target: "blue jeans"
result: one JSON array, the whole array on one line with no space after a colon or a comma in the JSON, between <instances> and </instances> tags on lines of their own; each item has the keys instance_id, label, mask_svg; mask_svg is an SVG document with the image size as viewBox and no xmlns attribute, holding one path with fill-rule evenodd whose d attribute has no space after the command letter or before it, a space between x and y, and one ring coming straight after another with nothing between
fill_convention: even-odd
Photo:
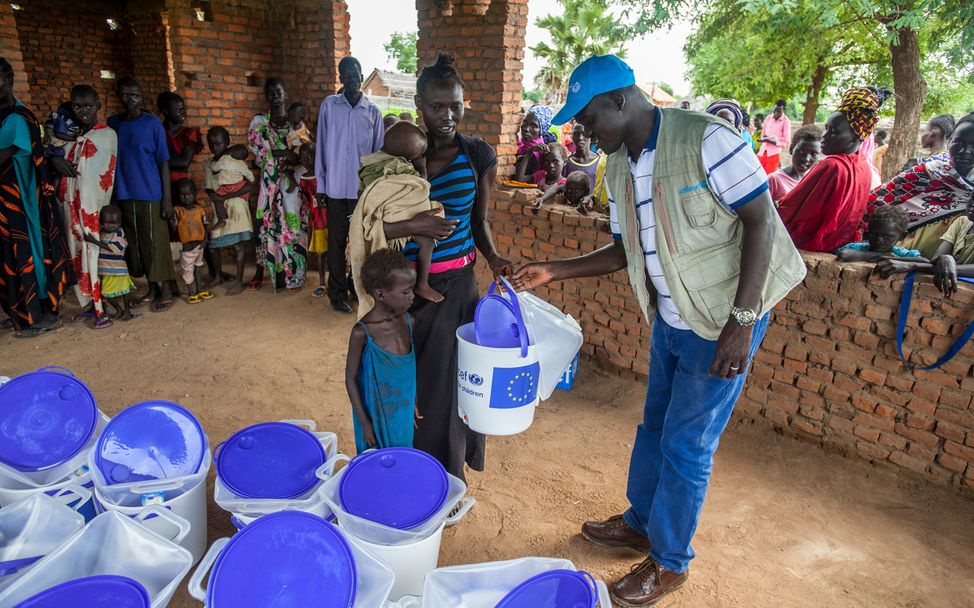
<instances>
[{"instance_id":1,"label":"blue jeans","mask_svg":"<svg viewBox=\"0 0 974 608\"><path fill-rule=\"evenodd\" d=\"M684 572L694 556L690 543L695 532L711 474L714 452L745 382L745 373L730 379L710 377L708 372L716 351L717 342L705 340L690 331L675 329L657 316L653 326L648 386L643 423L638 426L630 463L627 496L631 506L624 515L625 521L634 529L646 534L652 545L650 556L662 566L675 572ZM769 318L766 314L754 325L748 363L753 358L765 334Z\"/></svg>"}]
</instances>

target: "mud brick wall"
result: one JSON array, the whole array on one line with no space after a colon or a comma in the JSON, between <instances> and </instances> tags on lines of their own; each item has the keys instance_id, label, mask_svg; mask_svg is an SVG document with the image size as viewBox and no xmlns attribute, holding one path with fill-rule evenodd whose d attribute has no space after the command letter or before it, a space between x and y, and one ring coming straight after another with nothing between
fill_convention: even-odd
<instances>
[{"instance_id":1,"label":"mud brick wall","mask_svg":"<svg viewBox=\"0 0 974 608\"><path fill-rule=\"evenodd\" d=\"M521 86L524 54L524 39L527 23L527 0L416 0L419 22L418 56L420 68L433 63L439 50L453 52L466 85L465 94L467 109L462 129L465 134L481 137L496 148L499 159L499 176L512 172L520 117Z\"/></svg>"},{"instance_id":2,"label":"mud brick wall","mask_svg":"<svg viewBox=\"0 0 974 608\"><path fill-rule=\"evenodd\" d=\"M132 70L129 47L131 34L122 24L122 17L116 3L92 0L80 3L65 2L60 0L33 0L21 3L22 9L14 12L24 65L18 75L29 83L31 95L30 107L42 122L62 102L68 99L71 86L83 83L92 85L99 91L103 103L102 119L117 108L113 87L115 80L101 78L101 70L107 70L120 76ZM119 29L113 31L106 22L109 17L119 22Z\"/></svg>"},{"instance_id":3,"label":"mud brick wall","mask_svg":"<svg viewBox=\"0 0 974 608\"><path fill-rule=\"evenodd\" d=\"M32 105L29 82L25 76L25 66L15 14L10 2L0 3L0 56L6 59L12 66L16 75L14 90L17 98L26 105Z\"/></svg>"},{"instance_id":4,"label":"mud brick wall","mask_svg":"<svg viewBox=\"0 0 974 608\"><path fill-rule=\"evenodd\" d=\"M774 309L769 328L735 412L736 417L833 450L906 471L943 485L974 489L974 343L968 343L953 360L934 372L912 371L904 366L896 353L896 318L904 280L879 280L865 264L840 265L828 254L803 254L809 271L806 280ZM650 328L643 320L624 271L605 277L569 281L537 290L538 295L577 318L586 336L582 351L587 360L627 375L647 376ZM526 206L538 192L499 190L494 194L490 219L498 251L517 264L532 260L556 259L592 251L611 242L605 217L583 217L565 207L546 208L536 215ZM927 366L943 354L974 318L974 289L963 287L952 299L944 299L926 278L917 281L903 348L911 363ZM478 265L482 285L487 281L485 264Z\"/></svg>"}]
</instances>

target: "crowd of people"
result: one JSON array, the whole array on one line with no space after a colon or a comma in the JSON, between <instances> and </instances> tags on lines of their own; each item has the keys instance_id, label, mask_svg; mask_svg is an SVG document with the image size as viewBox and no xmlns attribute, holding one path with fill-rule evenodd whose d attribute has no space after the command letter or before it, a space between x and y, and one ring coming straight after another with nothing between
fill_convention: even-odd
<instances>
[{"instance_id":1,"label":"crowd of people","mask_svg":"<svg viewBox=\"0 0 974 608\"><path fill-rule=\"evenodd\" d=\"M966 227L971 198L974 194L974 112L956 121L950 114L936 116L927 123L920 139L924 154L908 161L899 174L884 184L881 179L889 132L875 129L882 105L893 92L871 86L849 89L823 127L810 123L794 130L785 112L786 102L778 99L770 116L755 115L753 123L741 103L733 99L717 99L705 111L727 122L742 136L741 149L752 149L767 179L770 195L795 245L801 250L835 253L841 261L873 261L882 276L911 271L936 274L937 285L948 285L947 294L956 288L956 276L969 276L967 266L974 262L957 240L970 234ZM536 209L553 199L577 207L582 214L594 209L605 211L605 155L587 139L581 124L574 124L571 138L559 144L551 127L551 110L543 106L532 106L522 120L516 163L515 184L534 185L544 192L535 201ZM789 151L790 164L781 168L781 153Z\"/></svg>"}]
</instances>

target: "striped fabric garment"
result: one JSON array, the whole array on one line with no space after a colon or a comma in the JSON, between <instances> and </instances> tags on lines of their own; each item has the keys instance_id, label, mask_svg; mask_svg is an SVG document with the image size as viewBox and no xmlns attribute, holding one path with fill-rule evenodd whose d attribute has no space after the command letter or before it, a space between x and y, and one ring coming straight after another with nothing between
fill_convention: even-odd
<instances>
[{"instance_id":1,"label":"striped fabric garment","mask_svg":"<svg viewBox=\"0 0 974 608\"><path fill-rule=\"evenodd\" d=\"M101 234L102 241L109 247L110 251L104 249L100 249L98 263L98 271L99 275L128 275L129 273L125 260L124 255L127 244L123 229L119 228L116 232L106 238L106 234Z\"/></svg>"},{"instance_id":2,"label":"striped fabric garment","mask_svg":"<svg viewBox=\"0 0 974 608\"><path fill-rule=\"evenodd\" d=\"M437 273L467 266L475 259L475 248L471 225L471 217L476 195L476 178L467 156L461 152L448 166L430 178L430 199L440 202L444 208L445 218L459 222L451 235L446 239L437 243L432 256L431 273ZM415 242L409 241L402 251L409 260L416 261L419 249Z\"/></svg>"},{"instance_id":3,"label":"striped fabric garment","mask_svg":"<svg viewBox=\"0 0 974 608\"><path fill-rule=\"evenodd\" d=\"M702 146L702 158L707 170L707 185L724 207L731 213L756 198L768 189L767 177L752 149L736 133L715 123L705 131ZM630 161L630 169L634 180L636 208L640 229L640 240L646 260L647 271L658 293L657 307L665 322L675 328L689 330L672 300L656 250L656 224L652 198L653 186L653 171L656 147L662 113L658 109L656 126L647 144L636 162ZM610 192L609 197L611 230L616 241L621 239L615 200Z\"/></svg>"}]
</instances>

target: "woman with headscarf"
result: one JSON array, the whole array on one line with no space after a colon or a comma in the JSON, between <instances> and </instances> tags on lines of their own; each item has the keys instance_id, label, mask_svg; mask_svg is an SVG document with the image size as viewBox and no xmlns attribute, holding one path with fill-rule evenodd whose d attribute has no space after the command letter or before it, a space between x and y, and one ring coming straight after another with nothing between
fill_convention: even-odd
<instances>
[{"instance_id":1,"label":"woman with headscarf","mask_svg":"<svg viewBox=\"0 0 974 608\"><path fill-rule=\"evenodd\" d=\"M919 163L901 173L869 195L865 223L877 207L883 205L902 205L909 215L910 221L907 238L902 242L902 246L920 250L925 257L932 257L936 251L942 236L955 218L964 212L966 203L974 192L974 112L963 117L957 122L948 146L946 159L937 158Z\"/></svg>"},{"instance_id":2,"label":"woman with headscarf","mask_svg":"<svg viewBox=\"0 0 974 608\"><path fill-rule=\"evenodd\" d=\"M740 133L743 140L753 147L753 139L750 133L746 129L744 124L746 114L738 101L734 99L719 99L706 108L706 113L725 119L728 122Z\"/></svg>"},{"instance_id":3,"label":"woman with headscarf","mask_svg":"<svg viewBox=\"0 0 974 608\"><path fill-rule=\"evenodd\" d=\"M546 106L536 105L530 108L522 121L520 129L520 138L516 153L516 169L515 180L522 182L531 182L530 176L535 172L544 168L543 159L548 150L548 144L558 142L558 136L550 131L553 115L552 110Z\"/></svg>"},{"instance_id":4,"label":"woman with headscarf","mask_svg":"<svg viewBox=\"0 0 974 608\"><path fill-rule=\"evenodd\" d=\"M838 110L829 116L822 140L822 153L826 155L779 203L779 213L796 246L804 251L831 252L847 243L859 240L859 224L865 210L872 177L872 168L858 153L860 145L870 134L878 121L879 109L889 93L859 86L845 92Z\"/></svg>"},{"instance_id":5,"label":"woman with headscarf","mask_svg":"<svg viewBox=\"0 0 974 608\"><path fill-rule=\"evenodd\" d=\"M57 315L59 303L65 289L73 278L67 253L67 245L57 217L57 208L52 185L48 184L40 126L34 115L15 98L13 90L15 78L13 66L0 57L0 207L3 211L0 215L0 307L9 318L18 338L32 338L57 328L62 324Z\"/></svg>"}]
</instances>

